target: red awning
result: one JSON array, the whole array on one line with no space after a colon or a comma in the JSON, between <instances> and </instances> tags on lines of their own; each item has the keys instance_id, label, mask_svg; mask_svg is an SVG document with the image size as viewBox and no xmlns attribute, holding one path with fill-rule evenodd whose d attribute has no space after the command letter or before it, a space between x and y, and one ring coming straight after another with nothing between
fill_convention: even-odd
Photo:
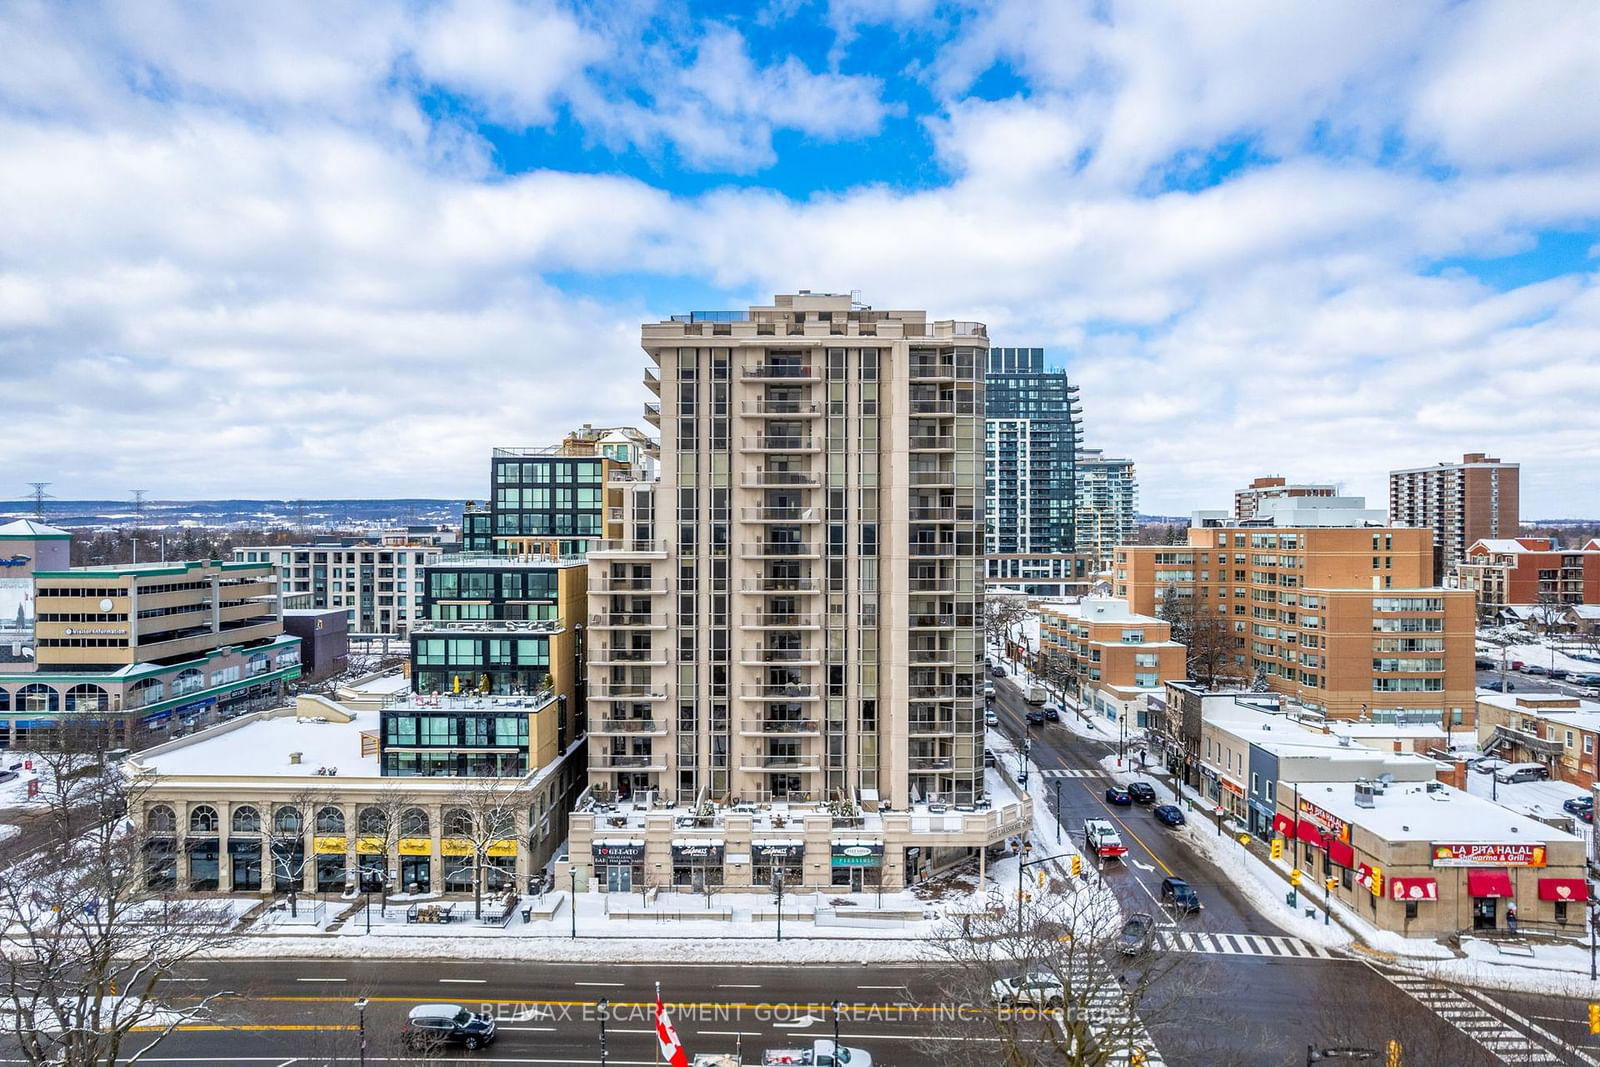
<instances>
[{"instance_id":1,"label":"red awning","mask_svg":"<svg viewBox=\"0 0 1600 1067\"><path fill-rule=\"evenodd\" d=\"M1587 880L1581 879L1540 878L1538 882L1538 900L1543 901L1572 902L1586 902L1589 897Z\"/></svg>"},{"instance_id":2,"label":"red awning","mask_svg":"<svg viewBox=\"0 0 1600 1067\"><path fill-rule=\"evenodd\" d=\"M1297 836L1299 840L1321 847L1322 843L1322 831L1317 825L1305 818L1298 821Z\"/></svg>"},{"instance_id":3,"label":"red awning","mask_svg":"<svg viewBox=\"0 0 1600 1067\"><path fill-rule=\"evenodd\" d=\"M1273 832L1290 839L1295 838L1295 828L1293 820L1286 814L1279 813L1274 816L1272 822Z\"/></svg>"},{"instance_id":4,"label":"red awning","mask_svg":"<svg viewBox=\"0 0 1600 1067\"><path fill-rule=\"evenodd\" d=\"M1367 864L1360 864L1357 869L1356 879L1359 884L1370 891L1372 886L1372 881L1373 875L1378 872Z\"/></svg>"},{"instance_id":5,"label":"red awning","mask_svg":"<svg viewBox=\"0 0 1600 1067\"><path fill-rule=\"evenodd\" d=\"M1467 874L1467 882L1468 896L1476 898L1509 898L1515 896L1509 873L1503 869L1488 869L1486 870L1469 870Z\"/></svg>"},{"instance_id":6,"label":"red awning","mask_svg":"<svg viewBox=\"0 0 1600 1067\"><path fill-rule=\"evenodd\" d=\"M1345 868L1353 868L1355 864L1354 851L1351 845L1336 839L1330 842L1328 848L1328 856L1332 863Z\"/></svg>"},{"instance_id":7,"label":"red awning","mask_svg":"<svg viewBox=\"0 0 1600 1067\"><path fill-rule=\"evenodd\" d=\"M1389 881L1390 898L1397 901L1436 901L1438 897L1436 879L1429 877L1417 878L1394 878Z\"/></svg>"}]
</instances>

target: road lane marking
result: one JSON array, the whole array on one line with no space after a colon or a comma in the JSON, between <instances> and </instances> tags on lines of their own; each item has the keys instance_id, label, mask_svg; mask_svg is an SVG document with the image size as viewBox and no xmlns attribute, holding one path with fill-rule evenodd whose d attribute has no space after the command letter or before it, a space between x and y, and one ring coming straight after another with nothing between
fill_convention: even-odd
<instances>
[{"instance_id":1,"label":"road lane marking","mask_svg":"<svg viewBox=\"0 0 1600 1067\"><path fill-rule=\"evenodd\" d=\"M719 984L715 988L724 989L758 989L762 987L758 984Z\"/></svg>"},{"instance_id":2,"label":"road lane marking","mask_svg":"<svg viewBox=\"0 0 1600 1067\"><path fill-rule=\"evenodd\" d=\"M354 1024L183 1024L174 1028L174 1032L189 1033L222 1032L356 1032L359 1028ZM134 1032L165 1032L168 1028L162 1025L142 1025L129 1028Z\"/></svg>"},{"instance_id":3,"label":"road lane marking","mask_svg":"<svg viewBox=\"0 0 1600 1067\"><path fill-rule=\"evenodd\" d=\"M895 991L908 989L905 985L860 985L855 988L862 990L886 990Z\"/></svg>"},{"instance_id":4,"label":"road lane marking","mask_svg":"<svg viewBox=\"0 0 1600 1067\"><path fill-rule=\"evenodd\" d=\"M624 983L602 982L574 982L574 986L585 987L622 988Z\"/></svg>"},{"instance_id":5,"label":"road lane marking","mask_svg":"<svg viewBox=\"0 0 1600 1067\"><path fill-rule=\"evenodd\" d=\"M302 977L295 980L304 983L344 983L349 980L345 978L327 977Z\"/></svg>"},{"instance_id":6,"label":"road lane marking","mask_svg":"<svg viewBox=\"0 0 1600 1067\"><path fill-rule=\"evenodd\" d=\"M198 977L162 977L156 980L163 982L177 982L190 983L205 982L210 979Z\"/></svg>"},{"instance_id":7,"label":"road lane marking","mask_svg":"<svg viewBox=\"0 0 1600 1067\"><path fill-rule=\"evenodd\" d=\"M438 982L452 984L484 984L488 981L484 979L443 978Z\"/></svg>"}]
</instances>

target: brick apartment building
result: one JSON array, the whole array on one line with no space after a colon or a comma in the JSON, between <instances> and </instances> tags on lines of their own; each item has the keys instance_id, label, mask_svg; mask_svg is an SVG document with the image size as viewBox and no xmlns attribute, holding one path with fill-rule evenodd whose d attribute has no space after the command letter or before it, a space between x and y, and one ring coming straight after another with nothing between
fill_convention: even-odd
<instances>
[{"instance_id":1,"label":"brick apartment building","mask_svg":"<svg viewBox=\"0 0 1600 1067\"><path fill-rule=\"evenodd\" d=\"M1148 726L1148 697L1161 693L1166 681L1185 678L1185 647L1172 639L1169 622L1130 611L1126 601L1109 598L1087 598L1075 604L1043 604L1039 607L1041 657L1062 656L1075 663L1081 680L1076 694L1087 710L1116 722L1126 719L1131 728Z\"/></svg>"},{"instance_id":2,"label":"brick apartment building","mask_svg":"<svg viewBox=\"0 0 1600 1067\"><path fill-rule=\"evenodd\" d=\"M1513 538L1519 533L1519 465L1478 453L1467 453L1459 463L1442 462L1430 467L1391 471L1389 477L1389 521L1395 525L1432 529L1438 554L1437 574L1447 575L1465 555L1467 547L1480 539Z\"/></svg>"},{"instance_id":3,"label":"brick apartment building","mask_svg":"<svg viewBox=\"0 0 1600 1067\"><path fill-rule=\"evenodd\" d=\"M1495 538L1473 541L1455 570L1456 586L1476 592L1480 617L1493 620L1505 607L1547 604L1563 607L1600 604L1600 539L1592 540L1579 549L1561 549L1549 538Z\"/></svg>"},{"instance_id":4,"label":"brick apartment building","mask_svg":"<svg viewBox=\"0 0 1600 1067\"><path fill-rule=\"evenodd\" d=\"M1288 484L1285 478L1278 476L1266 476L1255 478L1247 488L1234 492L1234 518L1240 522L1256 517L1262 500L1304 497L1335 497L1338 489L1332 484Z\"/></svg>"},{"instance_id":5,"label":"brick apartment building","mask_svg":"<svg viewBox=\"0 0 1600 1067\"><path fill-rule=\"evenodd\" d=\"M1434 586L1431 531L1355 524L1367 515L1358 498L1333 498L1314 501L1267 501L1265 514L1246 525L1223 523L1190 527L1187 546L1120 546L1114 566L1115 593L1141 614L1157 615L1167 591L1195 611L1215 611L1230 621L1236 638L1231 674L1242 680L1262 674L1272 689L1334 718L1469 724L1474 711L1474 599L1471 592Z\"/></svg>"}]
</instances>

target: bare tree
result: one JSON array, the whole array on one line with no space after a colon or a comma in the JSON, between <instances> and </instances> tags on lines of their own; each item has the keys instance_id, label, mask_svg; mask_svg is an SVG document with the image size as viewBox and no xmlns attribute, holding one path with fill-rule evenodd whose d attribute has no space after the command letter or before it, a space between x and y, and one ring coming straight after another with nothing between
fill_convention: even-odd
<instances>
[{"instance_id":1,"label":"bare tree","mask_svg":"<svg viewBox=\"0 0 1600 1067\"><path fill-rule=\"evenodd\" d=\"M1554 640L1557 628L1564 623L1567 606L1556 591L1542 590L1537 593L1529 621L1542 638L1550 653L1550 665L1552 669L1556 666L1557 651Z\"/></svg>"},{"instance_id":2,"label":"bare tree","mask_svg":"<svg viewBox=\"0 0 1600 1067\"><path fill-rule=\"evenodd\" d=\"M946 1003L972 1005L977 1009L934 1026L939 1062L977 1067L1103 1067L1135 1061L1134 1054L1150 1055L1153 1043L1149 1029L1169 1013L1184 1016L1186 1029L1204 1029L1190 1022L1193 1012L1183 997L1154 997L1153 990L1185 986L1184 972L1198 966L1195 956L1164 950L1151 925L1148 940L1132 940L1126 954L1121 949L1124 921L1113 894L1101 884L1057 881L1045 886L1030 884L1022 900L997 895L990 910L951 922L934 942L939 982ZM1194 1061L1220 1065L1231 1062L1226 1053ZM1171 1058L1176 1050L1163 1048L1162 1053Z\"/></svg>"},{"instance_id":3,"label":"bare tree","mask_svg":"<svg viewBox=\"0 0 1600 1067\"><path fill-rule=\"evenodd\" d=\"M1223 676L1231 670L1233 656L1238 643L1231 622L1217 611L1201 609L1194 612L1188 629L1187 652L1188 669L1192 676L1205 682L1207 686L1213 686L1219 676Z\"/></svg>"},{"instance_id":4,"label":"bare tree","mask_svg":"<svg viewBox=\"0 0 1600 1067\"><path fill-rule=\"evenodd\" d=\"M38 787L53 831L38 849L11 865L0 880L0 993L7 1005L0 1022L24 1063L94 1067L138 1063L180 1025L205 1016L223 990L176 1007L157 1004L157 984L184 964L233 937L232 912L224 902L173 899L160 877L151 878L151 862L175 861L176 824L168 819L153 834L134 827L126 813L142 810L149 784L131 778L100 751L62 752L51 753Z\"/></svg>"},{"instance_id":5,"label":"bare tree","mask_svg":"<svg viewBox=\"0 0 1600 1067\"><path fill-rule=\"evenodd\" d=\"M263 825L263 880L270 877L273 892L283 892L291 916L297 916L306 873L315 869L316 857L315 847L307 848L307 829L312 830L312 836L345 836L346 830L343 820L343 810L328 791L307 787L296 791L285 800L274 804Z\"/></svg>"},{"instance_id":6,"label":"bare tree","mask_svg":"<svg viewBox=\"0 0 1600 1067\"><path fill-rule=\"evenodd\" d=\"M1082 674L1075 660L1069 656L1057 653L1041 656L1035 675L1037 679L1056 699L1065 710L1068 702L1067 697L1069 693L1076 699L1082 680Z\"/></svg>"},{"instance_id":7,"label":"bare tree","mask_svg":"<svg viewBox=\"0 0 1600 1067\"><path fill-rule=\"evenodd\" d=\"M492 874L504 874L491 860L508 852L514 856L518 837L516 813L518 779L480 777L463 779L447 800L442 831L444 839L466 843L467 855L447 858L447 862L456 861L455 871L471 868L473 882L475 918L482 918L482 897L486 881ZM490 888L500 889L505 887L498 884Z\"/></svg>"},{"instance_id":8,"label":"bare tree","mask_svg":"<svg viewBox=\"0 0 1600 1067\"><path fill-rule=\"evenodd\" d=\"M401 785L386 785L375 799L357 808L355 829L356 849L356 872L361 883L376 880L382 887L382 906L386 914L389 893L398 888L399 872L389 869L390 857L398 854L401 839L429 838L431 829L427 812L419 803L417 793Z\"/></svg>"},{"instance_id":9,"label":"bare tree","mask_svg":"<svg viewBox=\"0 0 1600 1067\"><path fill-rule=\"evenodd\" d=\"M1013 634L1021 628L1028 615L1026 604L1017 596L989 596L984 601L984 619L985 635L989 642L1001 644L1002 648L1012 641Z\"/></svg>"}]
</instances>

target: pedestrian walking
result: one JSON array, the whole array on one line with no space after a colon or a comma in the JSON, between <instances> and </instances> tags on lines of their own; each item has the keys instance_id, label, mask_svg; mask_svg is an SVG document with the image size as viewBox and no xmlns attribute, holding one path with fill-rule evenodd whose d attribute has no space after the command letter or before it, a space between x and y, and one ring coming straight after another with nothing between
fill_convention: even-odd
<instances>
[{"instance_id":1,"label":"pedestrian walking","mask_svg":"<svg viewBox=\"0 0 1600 1067\"><path fill-rule=\"evenodd\" d=\"M1506 915L1507 927L1510 934L1515 935L1517 931L1517 909L1515 901L1513 900L1507 902Z\"/></svg>"}]
</instances>

